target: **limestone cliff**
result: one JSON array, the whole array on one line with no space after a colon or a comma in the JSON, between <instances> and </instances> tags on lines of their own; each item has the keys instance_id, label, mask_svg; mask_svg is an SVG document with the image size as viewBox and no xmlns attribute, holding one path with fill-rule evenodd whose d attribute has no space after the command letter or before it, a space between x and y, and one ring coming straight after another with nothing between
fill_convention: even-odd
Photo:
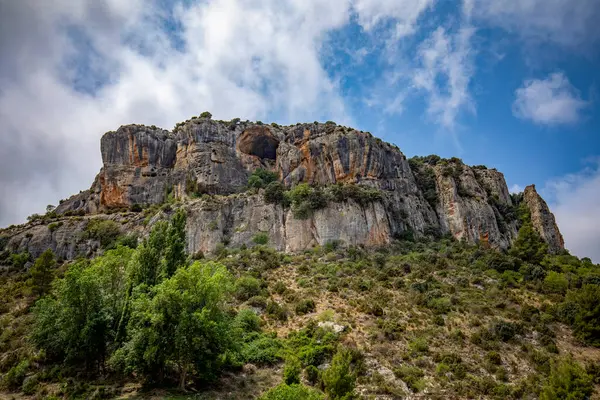
<instances>
[{"instance_id":1,"label":"limestone cliff","mask_svg":"<svg viewBox=\"0 0 600 400\"><path fill-rule=\"evenodd\" d=\"M524 203L526 204L530 212L532 224L534 228L547 243L550 251L552 252L556 252L564 248L564 241L562 236L556 223L554 215L550 212L549 208L544 200L537 192L534 185L530 185L525 188L523 198Z\"/></svg>"},{"instance_id":2,"label":"limestone cliff","mask_svg":"<svg viewBox=\"0 0 600 400\"><path fill-rule=\"evenodd\" d=\"M189 252L210 251L223 242L232 246L249 245L257 232L268 233L270 245L282 250L297 251L336 240L346 244L374 246L386 244L395 237L409 235L420 236L446 234L472 242L481 241L497 248L507 248L517 235L518 222L503 174L493 169L466 166L459 159L443 160L434 156L408 160L397 147L384 142L368 133L330 123L299 124L285 127L238 121L215 121L209 118L194 118L176 126L173 131L139 125L122 126L116 131L106 133L101 140L102 168L90 189L61 202L55 211L66 223L52 232L37 223L8 230L10 251L29 251L35 256L49 246L65 259L95 250L97 243L85 243L77 237L91 217L118 219L124 230L137 230L145 234L149 227L138 214L124 211L163 203L168 200L179 200L188 213L187 231ZM382 197L364 204L353 200L331 201L305 219L297 219L288 207L265 203L262 193L246 192L249 175L258 168L274 171L285 186L292 187L300 183L323 185L342 183L361 185L380 190ZM529 186L525 194L525 204L530 208L534 225L553 250L563 248L562 237L546 204ZM83 215L77 220L69 220L68 215Z\"/></svg>"}]
</instances>

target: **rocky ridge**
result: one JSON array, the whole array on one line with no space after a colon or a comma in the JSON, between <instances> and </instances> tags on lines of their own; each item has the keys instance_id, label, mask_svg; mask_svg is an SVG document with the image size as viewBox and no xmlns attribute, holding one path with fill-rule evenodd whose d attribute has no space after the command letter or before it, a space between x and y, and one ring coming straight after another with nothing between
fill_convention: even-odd
<instances>
[{"instance_id":1,"label":"rocky ridge","mask_svg":"<svg viewBox=\"0 0 600 400\"><path fill-rule=\"evenodd\" d=\"M238 121L216 121L209 118L192 118L171 131L140 125L127 125L104 135L101 140L102 168L90 188L62 202L55 210L54 229L49 229L47 223L38 221L4 230L6 248L13 252L28 251L35 257L47 248L52 248L60 258L69 259L95 251L98 242L80 239L89 220L97 218L116 220L124 231L147 232L153 221L164 217L165 212L149 215L127 211L178 200L188 212L187 245L189 253L213 251L221 242L232 246L251 245L255 234L262 231L268 235L270 245L278 249L293 252L334 241L347 245L381 246L397 237L447 234L469 242L483 242L497 248L507 248L517 235L519 224L503 174L493 169L466 166L458 159L444 160L434 156L408 160L396 146L384 142L368 133L330 123L299 124L285 127ZM382 193L382 198L363 204L350 199L340 202L331 202L305 219L297 219L289 207L265 202L262 192L247 192L248 177L258 168L274 171L287 188L304 182L313 185L354 184L376 189ZM530 211L534 227L554 252L564 248L562 237L548 206L531 185L526 189L523 202Z\"/></svg>"}]
</instances>

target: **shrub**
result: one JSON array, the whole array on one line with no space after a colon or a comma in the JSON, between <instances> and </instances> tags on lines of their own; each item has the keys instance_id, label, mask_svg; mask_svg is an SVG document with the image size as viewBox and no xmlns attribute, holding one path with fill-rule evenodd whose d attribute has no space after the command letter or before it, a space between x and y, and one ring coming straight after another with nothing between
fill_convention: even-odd
<instances>
[{"instance_id":1,"label":"shrub","mask_svg":"<svg viewBox=\"0 0 600 400\"><path fill-rule=\"evenodd\" d=\"M278 320L282 321L286 321L288 317L288 312L287 308L280 305L276 302L270 300L267 304L266 309L266 313L272 317Z\"/></svg>"},{"instance_id":2,"label":"shrub","mask_svg":"<svg viewBox=\"0 0 600 400\"><path fill-rule=\"evenodd\" d=\"M55 222L48 224L48 229L51 231L49 232L54 232L56 230L61 226L63 225L63 222L61 221L57 222Z\"/></svg>"},{"instance_id":3,"label":"shrub","mask_svg":"<svg viewBox=\"0 0 600 400\"><path fill-rule=\"evenodd\" d=\"M85 238L99 241L101 246L106 249L110 248L120 234L120 226L115 221L98 219L93 219L89 221L84 234Z\"/></svg>"},{"instance_id":4,"label":"shrub","mask_svg":"<svg viewBox=\"0 0 600 400\"><path fill-rule=\"evenodd\" d=\"M210 112L206 111L205 111L200 114L200 118L205 118L210 119L212 118L212 114Z\"/></svg>"},{"instance_id":5,"label":"shrub","mask_svg":"<svg viewBox=\"0 0 600 400\"><path fill-rule=\"evenodd\" d=\"M264 199L266 203L273 204L281 204L287 207L287 199L285 193L285 188L283 184L279 182L275 181L267 184L264 194Z\"/></svg>"},{"instance_id":6,"label":"shrub","mask_svg":"<svg viewBox=\"0 0 600 400\"><path fill-rule=\"evenodd\" d=\"M278 294L281 295L286 291L287 287L282 281L277 281L274 285L273 287L273 291Z\"/></svg>"},{"instance_id":7,"label":"shrub","mask_svg":"<svg viewBox=\"0 0 600 400\"><path fill-rule=\"evenodd\" d=\"M425 385L423 379L424 375L423 371L419 368L406 365L404 365L394 369L394 374L400 379L406 383L409 388L414 392L418 392L423 390Z\"/></svg>"},{"instance_id":8,"label":"shrub","mask_svg":"<svg viewBox=\"0 0 600 400\"><path fill-rule=\"evenodd\" d=\"M258 399L261 400L323 400L324 398L321 394L314 389L298 384L291 385L281 384L268 391Z\"/></svg>"},{"instance_id":9,"label":"shrub","mask_svg":"<svg viewBox=\"0 0 600 400\"><path fill-rule=\"evenodd\" d=\"M269 237L267 233L261 232L254 235L253 239L252 239L255 244L260 245L265 245L268 243L269 239Z\"/></svg>"},{"instance_id":10,"label":"shrub","mask_svg":"<svg viewBox=\"0 0 600 400\"><path fill-rule=\"evenodd\" d=\"M261 293L261 282L257 279L251 276L242 276L236 281L235 286L235 295L238 300L242 301L246 301L252 297L257 296Z\"/></svg>"},{"instance_id":11,"label":"shrub","mask_svg":"<svg viewBox=\"0 0 600 400\"><path fill-rule=\"evenodd\" d=\"M250 306L259 308L264 309L267 307L267 301L265 297L263 296L253 296L246 302Z\"/></svg>"},{"instance_id":12,"label":"shrub","mask_svg":"<svg viewBox=\"0 0 600 400\"><path fill-rule=\"evenodd\" d=\"M495 351L491 351L486 354L485 358L486 362L487 362L492 365L501 365L502 361L501 357L499 353Z\"/></svg>"},{"instance_id":13,"label":"shrub","mask_svg":"<svg viewBox=\"0 0 600 400\"><path fill-rule=\"evenodd\" d=\"M543 387L540 397L541 400L567 399L574 400L582 400L590 398L593 392L593 386L592 377L589 376L582 367L572 360L566 359L553 364L550 375L547 382Z\"/></svg>"},{"instance_id":14,"label":"shrub","mask_svg":"<svg viewBox=\"0 0 600 400\"><path fill-rule=\"evenodd\" d=\"M135 203L130 206L130 211L133 212L139 212L143 211L143 209L142 205L138 204L139 203Z\"/></svg>"},{"instance_id":15,"label":"shrub","mask_svg":"<svg viewBox=\"0 0 600 400\"><path fill-rule=\"evenodd\" d=\"M572 310L571 324L577 338L590 346L600 347L600 286L596 285L584 285L580 290L568 292L563 308L568 305Z\"/></svg>"},{"instance_id":16,"label":"shrub","mask_svg":"<svg viewBox=\"0 0 600 400\"><path fill-rule=\"evenodd\" d=\"M323 208L327 205L327 200L322 190L318 187L312 187L306 183L302 183L297 185L289 191L289 197L291 201L294 216L299 219L305 219L309 217L313 211Z\"/></svg>"},{"instance_id":17,"label":"shrub","mask_svg":"<svg viewBox=\"0 0 600 400\"><path fill-rule=\"evenodd\" d=\"M281 354L283 346L277 338L261 335L253 340L245 344L242 349L242 355L245 361L251 363L258 365L271 365L275 364L281 360Z\"/></svg>"},{"instance_id":18,"label":"shrub","mask_svg":"<svg viewBox=\"0 0 600 400\"><path fill-rule=\"evenodd\" d=\"M278 180L278 175L276 172L272 172L261 168L257 168L259 169L254 170L250 176L248 182L248 187L253 188L262 188L269 185L269 184Z\"/></svg>"},{"instance_id":19,"label":"shrub","mask_svg":"<svg viewBox=\"0 0 600 400\"><path fill-rule=\"evenodd\" d=\"M4 387L10 390L15 390L21 388L26 374L29 367L29 361L23 360L18 364L10 369L6 374L3 379L2 383Z\"/></svg>"},{"instance_id":20,"label":"shrub","mask_svg":"<svg viewBox=\"0 0 600 400\"><path fill-rule=\"evenodd\" d=\"M565 275L554 271L550 271L545 278L543 284L543 288L546 293L561 294L566 294L569 284L569 283Z\"/></svg>"},{"instance_id":21,"label":"shrub","mask_svg":"<svg viewBox=\"0 0 600 400\"><path fill-rule=\"evenodd\" d=\"M24 268L25 264L29 261L31 257L29 253L28 252L25 252L21 253L14 253L10 255L10 262L14 269L20 270Z\"/></svg>"},{"instance_id":22,"label":"shrub","mask_svg":"<svg viewBox=\"0 0 600 400\"><path fill-rule=\"evenodd\" d=\"M283 372L283 378L285 383L289 385L296 384L300 383L300 374L302 369L301 364L297 357L291 355L286 361Z\"/></svg>"},{"instance_id":23,"label":"shrub","mask_svg":"<svg viewBox=\"0 0 600 400\"><path fill-rule=\"evenodd\" d=\"M316 366L312 365L308 365L305 370L305 377L308 382L313 385L316 385L320 380L320 372L318 368Z\"/></svg>"},{"instance_id":24,"label":"shrub","mask_svg":"<svg viewBox=\"0 0 600 400\"><path fill-rule=\"evenodd\" d=\"M238 312L234 321L234 325L241 330L246 333L251 332L261 332L261 320L255 312L249 309L243 309Z\"/></svg>"},{"instance_id":25,"label":"shrub","mask_svg":"<svg viewBox=\"0 0 600 400\"><path fill-rule=\"evenodd\" d=\"M352 355L351 352L346 349L340 348L333 358L330 367L322 373L322 379L325 390L330 399L346 399L353 395L355 385L356 377L351 368Z\"/></svg>"},{"instance_id":26,"label":"shrub","mask_svg":"<svg viewBox=\"0 0 600 400\"><path fill-rule=\"evenodd\" d=\"M23 383L21 388L22 392L26 395L31 395L35 394L38 388L38 379L36 375L32 375L34 376L26 377L23 381Z\"/></svg>"},{"instance_id":27,"label":"shrub","mask_svg":"<svg viewBox=\"0 0 600 400\"><path fill-rule=\"evenodd\" d=\"M302 315L310 313L315 311L316 307L314 300L310 299L304 299L297 303L295 309L297 315Z\"/></svg>"}]
</instances>

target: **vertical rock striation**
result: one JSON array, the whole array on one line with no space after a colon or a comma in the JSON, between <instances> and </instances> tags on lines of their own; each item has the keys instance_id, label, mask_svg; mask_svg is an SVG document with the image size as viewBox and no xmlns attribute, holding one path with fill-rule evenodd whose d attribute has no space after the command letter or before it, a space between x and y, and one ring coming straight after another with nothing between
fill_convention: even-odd
<instances>
[{"instance_id":1,"label":"vertical rock striation","mask_svg":"<svg viewBox=\"0 0 600 400\"><path fill-rule=\"evenodd\" d=\"M435 156L408 160L397 147L384 142L368 133L330 123L297 124L285 127L237 121L215 121L208 118L195 118L177 125L173 131L139 125L127 125L104 135L101 141L103 167L89 189L61 203L55 211L59 214L101 214L108 211L162 203L171 198L181 200L188 211L188 248L189 252L212 251L220 243L225 242L235 246L252 243L252 237L258 232L268 233L271 245L281 250L297 251L332 241L340 241L348 245L382 246L397 236L414 235L448 234L472 243L483 242L498 248L507 248L517 235L518 222L503 174L491 168L466 166L459 159L443 160ZM259 167L276 172L281 182L289 188L299 183L326 185L340 183L361 185L377 189L382 193L381 199L364 203L349 199L341 202L331 202L325 207L315 211L306 219L296 219L289 208L265 203L263 196L245 192L250 174ZM535 228L554 250L564 248L562 237L546 204L531 185L525 192L525 201L530 210ZM68 258L77 251L71 240L68 244L57 243L51 247L60 249L62 255ZM12 247L25 248L21 231L19 243L12 242ZM52 240L44 230L44 241ZM203 194L212 195L197 200Z\"/></svg>"}]
</instances>

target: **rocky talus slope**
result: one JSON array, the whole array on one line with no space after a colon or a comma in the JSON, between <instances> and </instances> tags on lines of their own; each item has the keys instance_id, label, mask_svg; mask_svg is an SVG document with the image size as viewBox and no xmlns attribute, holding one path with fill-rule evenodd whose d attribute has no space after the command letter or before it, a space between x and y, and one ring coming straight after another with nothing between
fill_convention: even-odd
<instances>
[{"instance_id":1,"label":"rocky talus slope","mask_svg":"<svg viewBox=\"0 0 600 400\"><path fill-rule=\"evenodd\" d=\"M255 234L262 231L269 236L269 244L279 250L298 251L337 240L347 245L379 246L408 233L418 236L447 234L471 242L484 241L492 247L507 248L516 237L518 228L515 208L502 173L495 170L464 165L459 159L443 160L433 157L408 160L396 146L384 142L368 133L330 123L299 124L285 127L238 121L216 121L209 118L195 118L177 125L173 131L140 125L121 126L117 131L105 133L101 141L103 167L89 189L62 202L55 210L56 218L39 220L4 230L3 235L9 239L6 248L13 252L29 251L34 258L49 247L61 258L69 259L95 251L99 243L81 236L91 218L111 219L121 223L123 231L147 232L154 221L162 217L160 212L153 216L127 210L144 208L174 200L182 202L187 210L187 244L189 253L213 251L220 242L235 246L250 244ZM331 202L305 219L297 219L288 206L266 203L261 192L247 191L248 177L258 168L274 171L287 188L303 182L313 185L355 184L377 189L382 193L381 199L362 204L351 199L340 202ZM554 252L564 248L562 237L547 204L537 193L534 186L529 186L524 193L524 203L529 209L534 227Z\"/></svg>"}]
</instances>

